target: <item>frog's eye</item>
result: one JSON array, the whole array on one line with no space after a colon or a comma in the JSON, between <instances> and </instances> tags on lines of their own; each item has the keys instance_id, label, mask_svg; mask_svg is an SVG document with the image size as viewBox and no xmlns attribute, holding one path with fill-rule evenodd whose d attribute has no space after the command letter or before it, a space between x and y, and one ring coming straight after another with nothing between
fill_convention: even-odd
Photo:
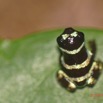
<instances>
[{"instance_id":1,"label":"frog's eye","mask_svg":"<svg viewBox=\"0 0 103 103\"><path fill-rule=\"evenodd\" d=\"M78 36L80 40L80 41L84 41L84 34L82 32L78 32Z\"/></svg>"},{"instance_id":2,"label":"frog's eye","mask_svg":"<svg viewBox=\"0 0 103 103\"><path fill-rule=\"evenodd\" d=\"M59 36L58 38L57 36L57 42L60 47L63 47L64 41L62 37L63 36Z\"/></svg>"}]
</instances>

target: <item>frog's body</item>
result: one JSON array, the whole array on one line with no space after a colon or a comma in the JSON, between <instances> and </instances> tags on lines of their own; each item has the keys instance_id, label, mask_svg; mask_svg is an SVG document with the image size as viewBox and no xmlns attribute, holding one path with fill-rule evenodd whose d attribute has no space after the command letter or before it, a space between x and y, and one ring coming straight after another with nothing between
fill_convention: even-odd
<instances>
[{"instance_id":1,"label":"frog's body","mask_svg":"<svg viewBox=\"0 0 103 103\"><path fill-rule=\"evenodd\" d=\"M95 52L92 48L91 46L92 51L87 50L85 46L84 34L81 32L79 32L71 28L66 28L63 33L57 38L57 42L61 51L62 51L62 54L60 59L62 68L58 71L57 76L57 77L61 84L67 88L67 89L71 90L75 90L77 86L79 87L83 87L85 85L93 85L95 84L98 77L100 73L102 67L102 63L98 61L94 61Z\"/></svg>"}]
</instances>

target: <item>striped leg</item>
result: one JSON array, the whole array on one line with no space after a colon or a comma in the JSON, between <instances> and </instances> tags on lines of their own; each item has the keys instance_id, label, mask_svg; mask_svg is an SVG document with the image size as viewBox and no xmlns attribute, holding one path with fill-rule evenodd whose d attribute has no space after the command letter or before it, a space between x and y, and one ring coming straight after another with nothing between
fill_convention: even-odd
<instances>
[{"instance_id":1,"label":"striped leg","mask_svg":"<svg viewBox=\"0 0 103 103\"><path fill-rule=\"evenodd\" d=\"M100 61L95 61L94 63L94 67L92 76L87 80L87 85L92 86L95 84L101 72L103 67L103 63Z\"/></svg>"},{"instance_id":2,"label":"striped leg","mask_svg":"<svg viewBox=\"0 0 103 103\"><path fill-rule=\"evenodd\" d=\"M62 70L59 70L57 74L57 78L61 85L67 89L72 92L75 91L76 87L76 86L68 77Z\"/></svg>"}]
</instances>

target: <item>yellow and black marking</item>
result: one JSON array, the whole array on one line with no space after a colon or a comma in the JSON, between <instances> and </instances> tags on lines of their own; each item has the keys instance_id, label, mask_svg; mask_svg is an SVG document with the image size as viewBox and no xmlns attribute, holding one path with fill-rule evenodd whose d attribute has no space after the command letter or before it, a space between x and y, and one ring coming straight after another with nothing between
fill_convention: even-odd
<instances>
[{"instance_id":1,"label":"yellow and black marking","mask_svg":"<svg viewBox=\"0 0 103 103\"><path fill-rule=\"evenodd\" d=\"M93 45L96 43L92 42L90 43L91 51L87 50L85 46L84 34L81 32L75 30L71 28L66 28L63 33L57 38L57 42L62 53L61 57L60 58L61 70L58 71L57 76L58 81L65 87L69 90L75 90L77 86L78 87L83 87L85 85L89 85L91 86L95 84L100 74L102 67L102 62L98 61L94 61L95 53L96 49L96 45Z\"/></svg>"}]
</instances>

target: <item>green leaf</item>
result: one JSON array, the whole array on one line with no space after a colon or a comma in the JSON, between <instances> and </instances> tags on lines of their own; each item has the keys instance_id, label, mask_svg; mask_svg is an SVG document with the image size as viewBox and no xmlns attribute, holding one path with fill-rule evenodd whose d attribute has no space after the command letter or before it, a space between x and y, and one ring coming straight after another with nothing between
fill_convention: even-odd
<instances>
[{"instance_id":1,"label":"green leaf","mask_svg":"<svg viewBox=\"0 0 103 103\"><path fill-rule=\"evenodd\" d=\"M20 39L14 40L0 40L0 103L83 103L103 103L103 73L100 77L96 85L92 88L84 87L86 88L81 89L77 89L77 91L73 93L72 93L66 90L59 85L56 79L56 73L59 68L58 57L59 57L59 53L58 53L56 40L57 36L61 34L63 30L64 29L59 29L61 30L55 30L51 31L43 32L32 34L29 35ZM103 62L103 32L102 30L90 29L77 29L85 33L86 42L88 42L88 40L95 39L97 44L98 51L97 52L96 59L101 59Z\"/></svg>"}]
</instances>

